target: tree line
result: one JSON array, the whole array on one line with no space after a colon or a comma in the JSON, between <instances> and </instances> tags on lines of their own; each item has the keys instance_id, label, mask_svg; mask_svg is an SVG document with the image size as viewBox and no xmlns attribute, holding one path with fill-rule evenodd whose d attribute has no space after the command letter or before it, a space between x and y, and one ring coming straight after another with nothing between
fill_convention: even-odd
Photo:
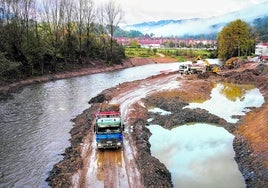
<instances>
[{"instance_id":1,"label":"tree line","mask_svg":"<svg viewBox=\"0 0 268 188\"><path fill-rule=\"evenodd\" d=\"M118 24L122 21L124 14L121 8L115 1L111 0L97 7L92 0L0 0L0 78L2 83L14 79L14 80L32 76L47 74L83 66L85 64L97 59L104 63L111 64L120 64L125 56L123 47L117 44L114 38L114 34Z\"/></svg>"}]
</instances>

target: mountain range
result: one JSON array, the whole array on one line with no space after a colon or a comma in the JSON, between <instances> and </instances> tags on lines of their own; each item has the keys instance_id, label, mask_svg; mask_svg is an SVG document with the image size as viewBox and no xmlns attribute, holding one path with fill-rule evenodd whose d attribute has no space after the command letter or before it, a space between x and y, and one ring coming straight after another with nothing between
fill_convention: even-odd
<instances>
[{"instance_id":1,"label":"mountain range","mask_svg":"<svg viewBox=\"0 0 268 188\"><path fill-rule=\"evenodd\" d=\"M266 17L268 17L268 2L264 2L266 3L257 4L248 8L238 11L229 13L221 16L204 18L181 19L179 20L164 20L140 23L123 27L124 30L136 30L141 32L144 34L154 34L154 36L160 36L164 37L175 36L186 36L184 35L192 36L204 34L205 35L212 35L219 32L225 26L231 22L235 20L240 19L246 22L250 25L253 24L254 20Z\"/></svg>"}]
</instances>

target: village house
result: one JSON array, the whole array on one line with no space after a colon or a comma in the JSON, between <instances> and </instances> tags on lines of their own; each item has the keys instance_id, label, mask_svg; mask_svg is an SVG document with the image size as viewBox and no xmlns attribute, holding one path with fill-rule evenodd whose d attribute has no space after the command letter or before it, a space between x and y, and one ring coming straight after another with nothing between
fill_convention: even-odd
<instances>
[{"instance_id":1,"label":"village house","mask_svg":"<svg viewBox=\"0 0 268 188\"><path fill-rule=\"evenodd\" d=\"M134 43L138 45L143 48L162 48L166 47L177 48L200 48L204 47L208 48L208 47L212 48L216 46L216 42L215 40L197 39L199 40L193 39L182 39L175 37L155 37L146 36L142 37L131 38L125 37L117 37L115 38L118 43L124 46L130 46Z\"/></svg>"}]
</instances>

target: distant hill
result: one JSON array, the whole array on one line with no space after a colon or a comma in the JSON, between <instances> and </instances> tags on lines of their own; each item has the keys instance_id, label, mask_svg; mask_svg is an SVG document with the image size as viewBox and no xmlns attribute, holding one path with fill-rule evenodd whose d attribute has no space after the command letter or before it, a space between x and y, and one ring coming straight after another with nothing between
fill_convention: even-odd
<instances>
[{"instance_id":1,"label":"distant hill","mask_svg":"<svg viewBox=\"0 0 268 188\"><path fill-rule=\"evenodd\" d=\"M165 37L174 36L182 37L189 36L199 36L201 35L206 37L204 38L216 38L217 34L221 29L232 21L237 19L241 19L251 25L258 23L258 20L263 20L263 18L268 17L268 2L260 4L238 11L216 17L204 18L183 19L179 20L162 20L155 22L145 22L137 24L125 26L123 29L128 31L133 30L139 31L144 34L149 34L153 33L155 37L156 36L161 36Z\"/></svg>"}]
</instances>

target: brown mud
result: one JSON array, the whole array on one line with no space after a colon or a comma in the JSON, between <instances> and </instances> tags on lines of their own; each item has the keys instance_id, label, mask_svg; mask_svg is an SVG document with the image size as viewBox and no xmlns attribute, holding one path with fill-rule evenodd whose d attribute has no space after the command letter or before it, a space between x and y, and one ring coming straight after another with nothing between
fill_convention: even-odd
<instances>
[{"instance_id":1,"label":"brown mud","mask_svg":"<svg viewBox=\"0 0 268 188\"><path fill-rule=\"evenodd\" d=\"M267 141L268 129L268 66L263 64L251 63L245 63L235 69L222 70L218 75L214 74L208 74L204 76L192 75L182 76L177 73L162 74L142 80L120 84L115 87L104 90L101 94L90 100L90 106L84 112L73 119L74 125L70 132L71 136L71 146L65 151L63 160L55 164L47 180L50 186L55 187L150 187L173 187L171 179L171 175L167 168L157 159L151 155L149 139L151 134L146 126L148 117L154 117L153 123L160 124L167 128L172 128L173 125L182 125L188 122L196 122L215 123L222 126L231 133L235 135L233 144L236 155L235 158L241 171L248 188L263 187L268 187L268 141ZM227 122L223 119L209 113L206 110L182 108L191 102L209 99L211 90L215 82L226 82L244 84L253 84L259 88L265 99L265 103L259 108L253 109L244 116L239 117L238 123L234 124ZM123 101L124 96L129 101L134 100L123 107L125 121L124 146L120 151L100 151L96 150L93 131L94 115L99 110L101 102L113 100ZM148 112L147 108L153 106L172 112L172 117L158 116ZM130 93L134 93L136 89L149 88L146 95L137 100L131 97ZM178 87L171 90L159 91L153 87L163 87L172 81L179 82ZM133 66L157 62L157 60L145 61L141 59L137 59L129 62L128 66Z\"/></svg>"}]
</instances>

